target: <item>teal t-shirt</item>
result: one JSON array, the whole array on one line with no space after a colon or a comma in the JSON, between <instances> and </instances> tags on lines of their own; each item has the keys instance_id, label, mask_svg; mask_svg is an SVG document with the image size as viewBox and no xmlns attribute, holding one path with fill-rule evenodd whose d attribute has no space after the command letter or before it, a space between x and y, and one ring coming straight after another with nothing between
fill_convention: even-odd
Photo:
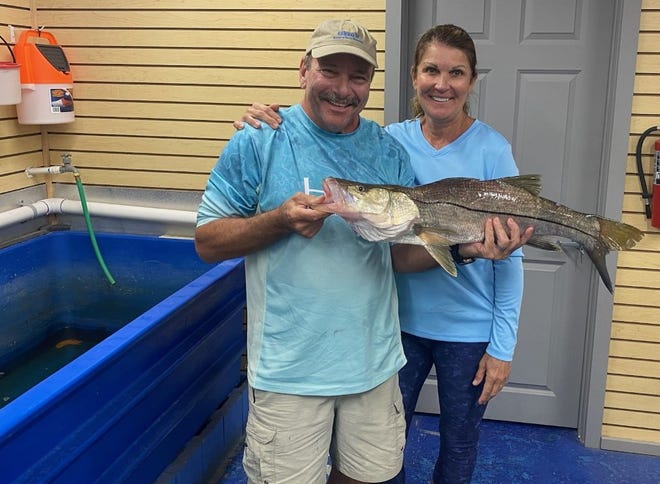
<instances>
[{"instance_id":1,"label":"teal t-shirt","mask_svg":"<svg viewBox=\"0 0 660 484\"><path fill-rule=\"evenodd\" d=\"M326 219L320 232L311 240L294 233L264 249L245 257L248 311L248 381L254 388L275 392L304 395L339 395L357 393L371 389L395 374L406 362L401 348L397 297L388 243L368 242L360 238L340 217L333 215ZM412 184L413 176L408 156L403 147L374 122L362 118L358 130L348 134L335 134L319 129L298 106L280 110L283 122L277 131L264 125L259 130L247 127L231 138L211 173L198 211L198 225L223 217L246 217L274 209L297 192L321 193L323 177L338 177L371 183Z\"/></svg>"}]
</instances>

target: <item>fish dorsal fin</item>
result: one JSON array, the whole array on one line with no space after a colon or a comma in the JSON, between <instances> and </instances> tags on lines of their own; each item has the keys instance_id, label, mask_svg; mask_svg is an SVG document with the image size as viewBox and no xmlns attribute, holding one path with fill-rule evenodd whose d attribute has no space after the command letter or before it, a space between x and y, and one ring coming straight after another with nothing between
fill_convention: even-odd
<instances>
[{"instance_id":1,"label":"fish dorsal fin","mask_svg":"<svg viewBox=\"0 0 660 484\"><path fill-rule=\"evenodd\" d=\"M529 174L523 175L500 178L499 180L504 183L523 189L535 196L539 196L542 190L541 175L535 174Z\"/></svg>"},{"instance_id":2,"label":"fish dorsal fin","mask_svg":"<svg viewBox=\"0 0 660 484\"><path fill-rule=\"evenodd\" d=\"M427 251L446 272L455 277L457 276L457 270L449 249L451 242L440 233L423 227L416 227L415 231L417 236L423 241L423 245Z\"/></svg>"}]
</instances>

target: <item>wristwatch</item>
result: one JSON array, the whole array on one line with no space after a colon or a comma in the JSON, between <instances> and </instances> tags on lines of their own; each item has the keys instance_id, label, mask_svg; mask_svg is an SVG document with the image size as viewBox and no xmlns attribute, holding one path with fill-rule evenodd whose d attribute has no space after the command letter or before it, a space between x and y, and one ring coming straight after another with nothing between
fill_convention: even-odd
<instances>
[{"instance_id":1,"label":"wristwatch","mask_svg":"<svg viewBox=\"0 0 660 484\"><path fill-rule=\"evenodd\" d=\"M450 246L450 252L455 263L461 265L466 265L474 262L476 258L470 257L464 257L460 255L459 250L459 244L455 244Z\"/></svg>"}]
</instances>

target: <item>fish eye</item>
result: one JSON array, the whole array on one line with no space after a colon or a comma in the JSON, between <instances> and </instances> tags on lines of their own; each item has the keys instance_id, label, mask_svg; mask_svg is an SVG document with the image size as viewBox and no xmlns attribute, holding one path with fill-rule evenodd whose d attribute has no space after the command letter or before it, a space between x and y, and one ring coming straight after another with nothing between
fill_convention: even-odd
<instances>
[{"instance_id":1,"label":"fish eye","mask_svg":"<svg viewBox=\"0 0 660 484\"><path fill-rule=\"evenodd\" d=\"M364 192L366 191L366 187L363 185L358 185L357 188L359 192Z\"/></svg>"}]
</instances>

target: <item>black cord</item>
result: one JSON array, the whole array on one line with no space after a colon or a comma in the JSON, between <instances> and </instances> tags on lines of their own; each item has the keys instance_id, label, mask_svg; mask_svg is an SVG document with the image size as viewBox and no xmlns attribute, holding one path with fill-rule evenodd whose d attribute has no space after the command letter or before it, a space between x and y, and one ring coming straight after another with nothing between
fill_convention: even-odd
<instances>
[{"instance_id":1,"label":"black cord","mask_svg":"<svg viewBox=\"0 0 660 484\"><path fill-rule=\"evenodd\" d=\"M16 59L12 50L10 46L4 38L0 35L0 38L8 49L12 57L13 63L16 63Z\"/></svg>"}]
</instances>

